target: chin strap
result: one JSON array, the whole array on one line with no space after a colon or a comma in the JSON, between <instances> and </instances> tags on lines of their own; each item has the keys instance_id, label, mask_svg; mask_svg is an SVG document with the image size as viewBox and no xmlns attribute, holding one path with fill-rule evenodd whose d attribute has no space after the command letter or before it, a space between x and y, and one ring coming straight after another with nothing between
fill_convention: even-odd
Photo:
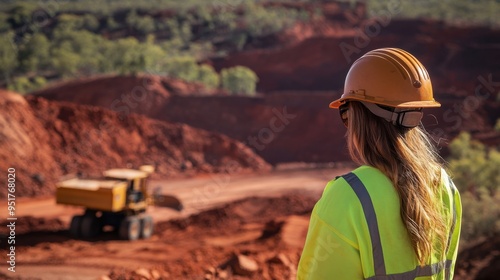
<instances>
[{"instance_id":1,"label":"chin strap","mask_svg":"<svg viewBox=\"0 0 500 280\"><path fill-rule=\"evenodd\" d=\"M406 128L412 128L418 126L423 116L422 108L394 108L394 111L384 109L376 104L372 103L365 102L361 102L369 111L378 116L386 120L394 125L400 126Z\"/></svg>"}]
</instances>

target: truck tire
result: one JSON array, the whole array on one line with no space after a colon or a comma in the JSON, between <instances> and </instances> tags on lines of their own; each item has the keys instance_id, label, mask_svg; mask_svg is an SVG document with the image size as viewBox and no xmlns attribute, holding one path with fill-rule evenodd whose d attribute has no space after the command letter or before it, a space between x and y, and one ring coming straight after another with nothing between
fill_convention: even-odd
<instances>
[{"instance_id":1,"label":"truck tire","mask_svg":"<svg viewBox=\"0 0 500 280\"><path fill-rule=\"evenodd\" d=\"M139 221L138 217L134 216L128 216L130 217L125 217L122 221L120 226L119 233L120 238L127 240L135 240L139 238L140 237L141 229L140 221Z\"/></svg>"},{"instance_id":2,"label":"truck tire","mask_svg":"<svg viewBox=\"0 0 500 280\"><path fill-rule=\"evenodd\" d=\"M97 236L100 232L100 222L98 218L96 216L92 215L85 215L82 217L81 226L81 237L84 238L92 238Z\"/></svg>"},{"instance_id":3,"label":"truck tire","mask_svg":"<svg viewBox=\"0 0 500 280\"><path fill-rule=\"evenodd\" d=\"M79 215L74 215L76 216L73 216L71 221L69 231L72 236L77 238L81 237L81 223L83 216Z\"/></svg>"},{"instance_id":4,"label":"truck tire","mask_svg":"<svg viewBox=\"0 0 500 280\"><path fill-rule=\"evenodd\" d=\"M145 215L140 218L141 225L141 232L140 237L144 239L147 239L151 237L153 233L154 227L153 218L149 215Z\"/></svg>"}]
</instances>

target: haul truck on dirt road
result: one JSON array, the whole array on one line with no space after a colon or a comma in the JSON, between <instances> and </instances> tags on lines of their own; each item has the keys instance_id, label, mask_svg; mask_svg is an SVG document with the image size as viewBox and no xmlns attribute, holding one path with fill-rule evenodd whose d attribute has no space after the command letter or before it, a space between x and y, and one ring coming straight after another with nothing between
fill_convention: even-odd
<instances>
[{"instance_id":1,"label":"haul truck on dirt road","mask_svg":"<svg viewBox=\"0 0 500 280\"><path fill-rule=\"evenodd\" d=\"M133 240L140 238L148 238L152 235L154 226L152 217L145 213L148 205L157 203L163 206L173 208L179 211L182 210L182 205L178 199L172 196L149 195L147 185L148 177L154 170L154 166L141 166L139 170L129 169L111 169L104 172L104 178L96 179L85 179L75 178L58 182L56 192L56 203L61 204L85 207L85 214L72 217L69 231L74 237L89 238L97 236L102 230L104 226L112 226L122 239Z\"/></svg>"}]
</instances>

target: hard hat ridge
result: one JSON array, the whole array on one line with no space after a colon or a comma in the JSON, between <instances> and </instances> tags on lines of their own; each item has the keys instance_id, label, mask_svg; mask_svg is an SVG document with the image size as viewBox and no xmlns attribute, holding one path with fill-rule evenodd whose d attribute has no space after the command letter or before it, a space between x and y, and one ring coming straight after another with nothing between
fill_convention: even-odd
<instances>
[{"instance_id":1,"label":"hard hat ridge","mask_svg":"<svg viewBox=\"0 0 500 280\"><path fill-rule=\"evenodd\" d=\"M429 74L421 62L409 53L403 50L395 48L383 48L370 51L354 62L347 75L345 81L344 91L341 98L330 103L330 108L337 108L342 104L349 100L355 100L378 104L396 108L414 108L437 107L441 105L433 99L433 95L432 86Z\"/></svg>"}]
</instances>

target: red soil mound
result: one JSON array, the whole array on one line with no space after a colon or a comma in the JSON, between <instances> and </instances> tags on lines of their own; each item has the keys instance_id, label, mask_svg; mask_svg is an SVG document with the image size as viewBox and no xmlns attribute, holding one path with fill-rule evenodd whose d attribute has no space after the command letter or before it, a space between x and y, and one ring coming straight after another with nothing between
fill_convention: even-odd
<instances>
[{"instance_id":1,"label":"red soil mound","mask_svg":"<svg viewBox=\"0 0 500 280\"><path fill-rule=\"evenodd\" d=\"M165 103L172 95L206 94L206 90L202 85L195 83L188 83L174 79L152 75L137 75L123 76L103 75L95 77L75 79L68 82L63 82L53 85L49 88L34 93L33 95L38 96L38 95L50 100L69 101L74 101L74 96L79 96L79 101L75 103L97 105L115 111L121 114L126 114L133 112L145 114L156 113L162 109L161 104Z\"/></svg>"},{"instance_id":2,"label":"red soil mound","mask_svg":"<svg viewBox=\"0 0 500 280\"><path fill-rule=\"evenodd\" d=\"M67 225L64 224L61 220L57 219L50 219L28 216L24 216L22 217L18 217L18 221L16 223L15 230L16 234L35 234L38 232L53 232L67 229ZM0 234L4 234L7 235L8 231L7 227L11 221L2 221L0 224L1 229Z\"/></svg>"},{"instance_id":3,"label":"red soil mound","mask_svg":"<svg viewBox=\"0 0 500 280\"><path fill-rule=\"evenodd\" d=\"M48 194L51 188L42 187L44 182L53 183L61 174L60 170L57 163L52 156L52 149L49 144L50 140L50 135L44 128L41 122L35 117L31 108L24 98L18 94L4 91L0 91L0 148L0 166L1 178L7 181L7 172L8 168L15 168L16 173L16 191L13 195L41 195ZM0 197L7 197L7 187L0 189Z\"/></svg>"},{"instance_id":4,"label":"red soil mound","mask_svg":"<svg viewBox=\"0 0 500 280\"><path fill-rule=\"evenodd\" d=\"M168 176L191 175L198 173L252 171L269 168L267 164L244 145L220 134L192 128L183 124L174 124L153 120L134 114L125 115L99 108L48 101L44 99L32 97L26 102L21 96L8 93L0 93L0 104L2 111L0 118L0 125L3 136L0 140L3 148L0 153L1 170L6 172L9 167L16 168L19 183L15 193L22 196L31 196L49 194L54 190L54 183L62 174L81 172L96 175L106 169L116 167L137 167L143 164L152 164L156 166L156 176ZM2 196L7 195L4 188Z\"/></svg>"}]
</instances>

